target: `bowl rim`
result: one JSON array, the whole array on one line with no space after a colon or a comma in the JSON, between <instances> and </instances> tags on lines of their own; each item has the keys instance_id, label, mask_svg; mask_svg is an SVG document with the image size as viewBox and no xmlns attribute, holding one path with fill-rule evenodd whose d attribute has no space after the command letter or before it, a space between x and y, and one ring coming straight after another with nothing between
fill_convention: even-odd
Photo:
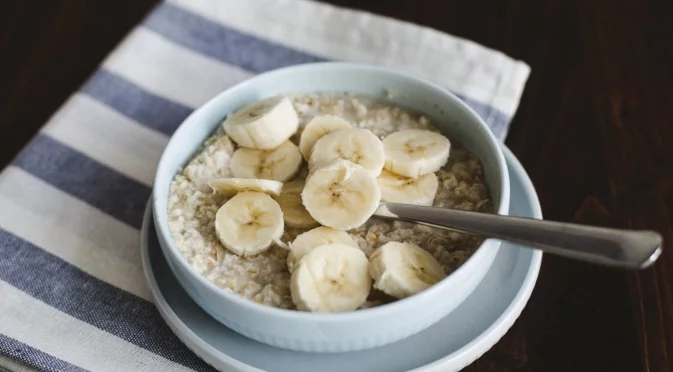
<instances>
[{"instance_id":1,"label":"bowl rim","mask_svg":"<svg viewBox=\"0 0 673 372\"><path fill-rule=\"evenodd\" d=\"M167 223L158 217L158 198L159 178L169 170L166 155L185 129L187 124L202 112L214 107L223 95L229 95L270 76L288 74L305 71L331 69L357 70L367 72L388 74L424 85L438 94L446 97L454 103L477 123L480 134L494 151L501 183L500 188L501 200L495 213L507 214L509 209L510 193L510 185L505 157L497 139L480 116L461 99L444 87L409 73L386 67L364 63L350 62L312 62L289 66L261 73L223 90L214 96L187 116L171 136L160 158L155 175L152 190L152 208L155 221L155 229L167 246L172 257L166 258L174 261L188 274L209 290L224 299L263 315L283 317L289 320L296 320L331 323L336 322L364 320L390 315L405 307L410 308L421 299L427 300L440 294L449 281L456 273L464 271L483 255L485 245L496 243L491 239L485 239L465 262L439 282L420 293L379 306L354 311L331 313L316 313L278 308L258 303L219 287L199 273L187 261L177 248L171 236Z\"/></svg>"}]
</instances>

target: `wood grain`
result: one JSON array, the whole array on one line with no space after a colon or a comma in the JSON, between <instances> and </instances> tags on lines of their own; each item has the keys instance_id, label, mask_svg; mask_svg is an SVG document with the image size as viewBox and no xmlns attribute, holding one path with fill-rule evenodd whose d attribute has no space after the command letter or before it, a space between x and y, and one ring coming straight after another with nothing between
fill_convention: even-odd
<instances>
[{"instance_id":1,"label":"wood grain","mask_svg":"<svg viewBox=\"0 0 673 372\"><path fill-rule=\"evenodd\" d=\"M0 167L4 166L97 67L102 60L140 19L154 6L154 1L120 1L55 0L42 2L37 6L31 2L9 1L0 2Z\"/></svg>"},{"instance_id":2,"label":"wood grain","mask_svg":"<svg viewBox=\"0 0 673 372\"><path fill-rule=\"evenodd\" d=\"M502 51L529 64L533 69L506 143L524 164L538 190L545 218L619 227L652 228L664 233L665 243L673 240L673 145L673 50L673 2L664 0L478 0L470 1L448 0L329 0L333 4L357 8L432 27ZM673 255L667 249L654 267L637 273L607 269L546 255L538 282L530 302L512 329L494 348L465 370L477 371L673 371ZM1 2L0 11L0 166L5 165L92 71L124 35L151 7L155 1L107 2L53 0L35 7L23 2Z\"/></svg>"}]
</instances>

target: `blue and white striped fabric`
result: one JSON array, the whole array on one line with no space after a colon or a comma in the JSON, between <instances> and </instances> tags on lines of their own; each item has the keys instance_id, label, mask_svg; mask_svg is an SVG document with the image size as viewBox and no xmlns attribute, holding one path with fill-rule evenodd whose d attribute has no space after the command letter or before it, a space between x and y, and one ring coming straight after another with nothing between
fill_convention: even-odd
<instances>
[{"instance_id":1,"label":"blue and white striped fabric","mask_svg":"<svg viewBox=\"0 0 673 372\"><path fill-rule=\"evenodd\" d=\"M0 176L0 361L18 360L33 368L50 371L154 371L211 370L173 335L153 306L142 272L139 251L139 227L158 159L172 132L191 111L222 90L253 75L287 65L324 60L345 60L387 65L431 79L458 94L481 115L500 139L504 138L531 69L525 64L471 42L400 21L302 0L175 0L162 3L115 49L83 87L75 93Z\"/></svg>"}]
</instances>

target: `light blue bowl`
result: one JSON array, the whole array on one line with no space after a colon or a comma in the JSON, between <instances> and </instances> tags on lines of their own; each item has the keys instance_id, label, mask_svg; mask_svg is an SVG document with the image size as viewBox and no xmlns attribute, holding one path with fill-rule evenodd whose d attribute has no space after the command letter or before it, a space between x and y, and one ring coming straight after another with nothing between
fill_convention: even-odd
<instances>
[{"instance_id":1,"label":"light blue bowl","mask_svg":"<svg viewBox=\"0 0 673 372\"><path fill-rule=\"evenodd\" d=\"M500 246L497 240L487 239L468 260L453 273L436 285L414 296L378 307L345 313L323 314L285 310L262 305L230 293L210 282L191 267L172 241L168 227L167 202L170 182L180 167L184 166L205 139L211 135L226 115L245 105L263 98L283 93L320 92L348 92L376 97L426 114L451 140L460 142L483 162L487 184L498 214L508 214L510 194L507 168L503 154L496 139L478 115L453 94L434 84L400 72L375 66L347 63L314 63L285 68L262 74L222 92L190 115L172 136L161 158L154 183L152 200L155 224L161 247L172 270L189 295L209 314L228 327L248 337L270 345L299 351L318 352L337 352L354 351L384 345L407 337L429 327L457 307L475 288L489 270Z\"/></svg>"}]
</instances>

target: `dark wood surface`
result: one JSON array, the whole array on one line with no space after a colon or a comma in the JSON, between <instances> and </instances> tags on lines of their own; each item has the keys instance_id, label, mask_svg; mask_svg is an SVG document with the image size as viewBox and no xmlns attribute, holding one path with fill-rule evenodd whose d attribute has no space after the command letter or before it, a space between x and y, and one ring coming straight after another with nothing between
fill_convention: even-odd
<instances>
[{"instance_id":1,"label":"dark wood surface","mask_svg":"<svg viewBox=\"0 0 673 372\"><path fill-rule=\"evenodd\" d=\"M541 0L519 1L406 0L390 1L358 0L334 0L330 3L367 10L439 29L493 47L528 63L533 69L506 143L520 159L538 189L545 218L619 227L655 228L664 234L665 244L673 240L673 2L662 0ZM509 333L489 352L466 370L472 371L673 371L673 255L665 245L665 253L654 267L636 273L593 266L545 255L538 284L523 314ZM154 5L152 0L110 2L54 0L39 2L8 1L0 3L0 167L7 163L75 89L82 83L123 36Z\"/></svg>"}]
</instances>

